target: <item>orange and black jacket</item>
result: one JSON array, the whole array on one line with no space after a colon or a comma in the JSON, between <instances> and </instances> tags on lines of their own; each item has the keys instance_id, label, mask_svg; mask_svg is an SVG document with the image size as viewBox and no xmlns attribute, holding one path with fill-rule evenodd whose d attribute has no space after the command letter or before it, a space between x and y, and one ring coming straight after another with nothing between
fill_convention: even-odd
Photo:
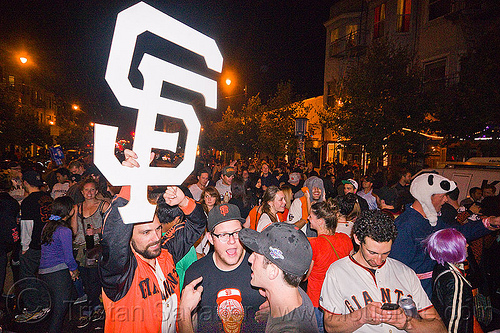
<instances>
[{"instance_id":1,"label":"orange and black jacket","mask_svg":"<svg viewBox=\"0 0 500 333\"><path fill-rule=\"evenodd\" d=\"M201 206L190 199L188 206L182 209L186 217L184 222L177 225L162 239L162 251L157 260L166 279L164 285L165 295L160 290L154 270L155 269L131 251L130 241L133 230L133 224L124 224L117 208L129 203L125 198L118 196L113 200L110 208L106 214L103 230L103 238L101 242L103 251L99 269L100 276L103 287L103 301L106 312L105 332L160 332L162 323L162 299L172 305L177 305L180 298L179 279L174 265L188 252L190 248L201 235L206 226L206 217ZM176 318L176 306L169 315Z\"/></svg>"}]
</instances>

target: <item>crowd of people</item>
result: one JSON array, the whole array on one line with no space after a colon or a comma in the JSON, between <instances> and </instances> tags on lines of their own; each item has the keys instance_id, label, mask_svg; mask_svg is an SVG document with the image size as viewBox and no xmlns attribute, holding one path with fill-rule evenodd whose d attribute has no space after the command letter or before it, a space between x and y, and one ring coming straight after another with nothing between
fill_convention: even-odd
<instances>
[{"instance_id":1,"label":"crowd of people","mask_svg":"<svg viewBox=\"0 0 500 333\"><path fill-rule=\"evenodd\" d=\"M370 170L364 175L354 166L327 163L317 171L310 162L304 167L293 167L284 161L250 159L234 161L224 165L216 161L201 163L181 186L150 187L148 200L157 207L150 222L124 224L118 209L127 204L130 194L129 187L113 187L95 167L78 159L68 165L46 170L13 162L1 173L0 201L3 244L0 248L0 283L6 293L15 292L21 302L15 322L37 322L47 317L49 332L62 332L70 304L81 305L76 327L83 328L93 321L105 320L105 332L479 332L490 324L496 294L500 289L498 265L493 264L499 253L500 199L493 184L471 189L468 198L458 203L459 191L455 183L435 173L412 174L407 168ZM135 152L125 151L124 167L138 167ZM9 261L16 288L6 288L5 277Z\"/></svg>"}]
</instances>

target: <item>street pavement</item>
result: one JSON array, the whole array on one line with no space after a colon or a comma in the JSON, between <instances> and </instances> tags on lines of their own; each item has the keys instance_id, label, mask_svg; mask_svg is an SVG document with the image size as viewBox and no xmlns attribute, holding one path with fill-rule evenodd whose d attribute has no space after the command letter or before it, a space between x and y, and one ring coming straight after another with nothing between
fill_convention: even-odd
<instances>
[{"instance_id":1,"label":"street pavement","mask_svg":"<svg viewBox=\"0 0 500 333\"><path fill-rule=\"evenodd\" d=\"M5 302L5 297L0 305L0 324L2 333L10 332L15 333L42 333L48 331L50 312L47 317L40 321L32 323L18 323L14 322L14 316L15 314L10 305ZM80 316L79 312L80 310L80 305L72 305L63 323L62 332L75 333L85 333L104 332L104 320L92 322L86 327L81 329L77 328L78 320Z\"/></svg>"}]
</instances>

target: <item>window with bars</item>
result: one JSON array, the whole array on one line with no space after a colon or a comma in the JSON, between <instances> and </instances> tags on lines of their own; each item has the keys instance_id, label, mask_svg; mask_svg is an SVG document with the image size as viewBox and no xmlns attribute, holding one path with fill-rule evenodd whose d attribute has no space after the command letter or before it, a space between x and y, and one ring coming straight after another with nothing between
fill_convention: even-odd
<instances>
[{"instance_id":1,"label":"window with bars","mask_svg":"<svg viewBox=\"0 0 500 333\"><path fill-rule=\"evenodd\" d=\"M436 90L444 88L446 85L446 65L447 61L446 58L441 59L430 62L424 64L424 80L425 88L431 90Z\"/></svg>"},{"instance_id":2,"label":"window with bars","mask_svg":"<svg viewBox=\"0 0 500 333\"><path fill-rule=\"evenodd\" d=\"M408 32L410 28L411 8L411 0L398 0L398 12L397 31L400 32Z\"/></svg>"},{"instance_id":3,"label":"window with bars","mask_svg":"<svg viewBox=\"0 0 500 333\"><path fill-rule=\"evenodd\" d=\"M384 36L384 29L385 21L386 7L385 3L384 3L376 7L375 6L374 15L374 22L373 39L378 38Z\"/></svg>"}]
</instances>

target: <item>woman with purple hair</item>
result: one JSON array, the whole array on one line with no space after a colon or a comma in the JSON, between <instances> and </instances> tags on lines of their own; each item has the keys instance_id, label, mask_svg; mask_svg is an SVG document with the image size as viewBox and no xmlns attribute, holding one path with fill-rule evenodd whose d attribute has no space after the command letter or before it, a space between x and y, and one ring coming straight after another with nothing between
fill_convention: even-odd
<instances>
[{"instance_id":1,"label":"woman with purple hair","mask_svg":"<svg viewBox=\"0 0 500 333\"><path fill-rule=\"evenodd\" d=\"M450 333L472 333L474 324L472 287L469 281L465 277L463 263L466 259L467 255L467 245L465 237L455 229L450 228L440 230L430 235L422 242L424 247L429 254L431 258L437 262L433 271L433 290L431 300Z\"/></svg>"}]
</instances>

